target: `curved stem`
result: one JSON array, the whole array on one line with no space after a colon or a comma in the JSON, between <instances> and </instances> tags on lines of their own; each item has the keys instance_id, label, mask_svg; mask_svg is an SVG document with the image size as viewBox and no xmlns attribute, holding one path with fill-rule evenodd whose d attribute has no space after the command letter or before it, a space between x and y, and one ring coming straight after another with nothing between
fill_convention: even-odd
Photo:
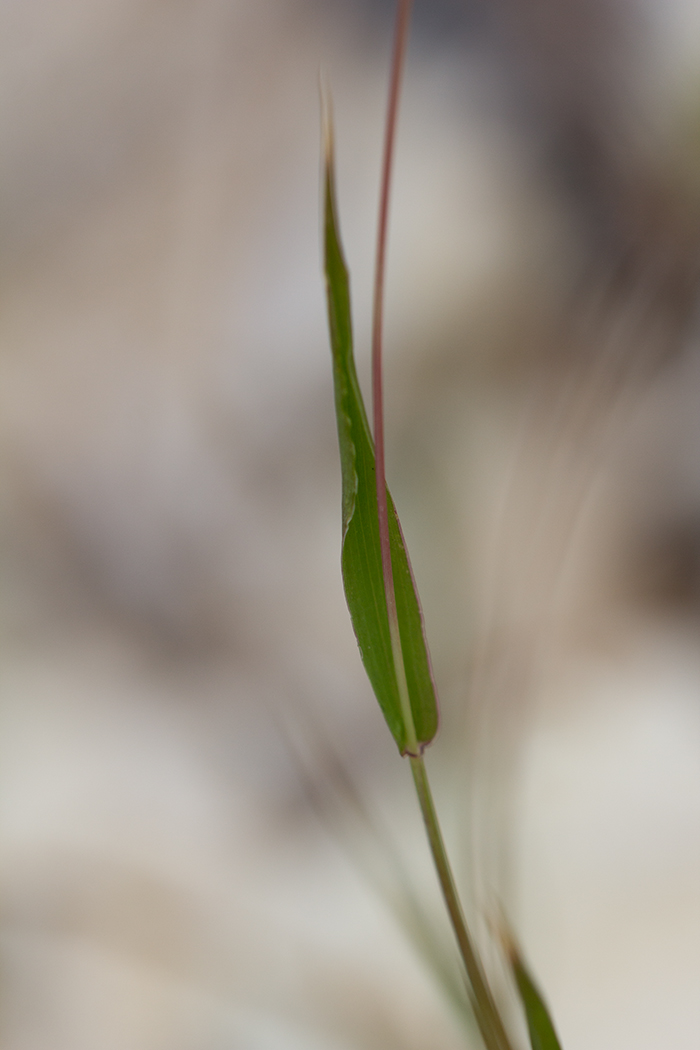
<instances>
[{"instance_id":1,"label":"curved stem","mask_svg":"<svg viewBox=\"0 0 700 1050\"><path fill-rule=\"evenodd\" d=\"M486 980L484 973L465 920L445 846L433 800L423 756L410 758L414 781L441 889L466 970L474 1012L487 1050L511 1050L511 1045Z\"/></svg>"}]
</instances>

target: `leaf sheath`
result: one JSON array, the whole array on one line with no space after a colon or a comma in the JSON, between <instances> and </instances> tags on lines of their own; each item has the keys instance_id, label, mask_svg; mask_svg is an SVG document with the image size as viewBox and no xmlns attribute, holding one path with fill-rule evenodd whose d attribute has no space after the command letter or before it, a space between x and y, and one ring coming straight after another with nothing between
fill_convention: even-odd
<instances>
[{"instance_id":1,"label":"leaf sheath","mask_svg":"<svg viewBox=\"0 0 700 1050\"><path fill-rule=\"evenodd\" d=\"M434 738L438 727L438 709L420 606L394 503L387 491L391 557L402 653L413 725L407 724L402 708L393 657L382 568L376 490L375 451L354 363L348 274L339 238L335 198L331 133L327 124L324 217L325 267L337 422L342 474L342 571L345 594L364 666L387 722L401 753L419 753Z\"/></svg>"}]
</instances>

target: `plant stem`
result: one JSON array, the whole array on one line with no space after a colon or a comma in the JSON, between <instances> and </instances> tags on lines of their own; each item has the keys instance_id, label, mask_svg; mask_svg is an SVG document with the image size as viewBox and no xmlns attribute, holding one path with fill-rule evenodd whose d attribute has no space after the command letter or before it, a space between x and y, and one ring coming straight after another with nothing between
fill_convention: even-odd
<instances>
[{"instance_id":1,"label":"plant stem","mask_svg":"<svg viewBox=\"0 0 700 1050\"><path fill-rule=\"evenodd\" d=\"M377 498L382 566L393 661L406 736L404 752L413 755L419 752L403 660L396 604L389 535L384 445L382 364L383 298L391 174L402 72L407 44L412 0L399 0L392 61L382 169L374 291L372 338L372 384Z\"/></svg>"},{"instance_id":2,"label":"plant stem","mask_svg":"<svg viewBox=\"0 0 700 1050\"><path fill-rule=\"evenodd\" d=\"M434 804L423 757L411 757L410 761L415 785L441 889L465 967L475 1016L487 1050L511 1050L511 1045L489 988L476 950L472 942L459 899Z\"/></svg>"},{"instance_id":3,"label":"plant stem","mask_svg":"<svg viewBox=\"0 0 700 1050\"><path fill-rule=\"evenodd\" d=\"M402 74L407 44L412 0L398 0L398 4L383 155L374 292L372 340L372 381L377 500L382 567L393 660L406 736L404 752L409 754L413 776L440 884L468 977L468 990L478 1025L487 1050L512 1050L496 1007L466 925L443 840L422 756L418 745L406 678L396 605L388 522L388 505L385 472L382 374L383 299L391 173Z\"/></svg>"}]
</instances>

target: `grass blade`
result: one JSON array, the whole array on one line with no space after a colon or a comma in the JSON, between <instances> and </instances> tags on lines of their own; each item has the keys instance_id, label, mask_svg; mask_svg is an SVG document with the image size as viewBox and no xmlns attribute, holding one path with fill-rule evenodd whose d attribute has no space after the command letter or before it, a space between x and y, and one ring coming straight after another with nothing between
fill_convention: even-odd
<instances>
[{"instance_id":1,"label":"grass blade","mask_svg":"<svg viewBox=\"0 0 700 1050\"><path fill-rule=\"evenodd\" d=\"M375 474L375 451L354 363L349 281L339 236L334 183L332 136L329 117L326 121L324 218L325 270L334 379L336 413L341 460L343 537L341 565L346 598L364 666L385 717L401 753L419 753L434 738L438 727L438 709L419 601L394 504L387 492L391 557L402 654L410 706L409 718L402 705L392 648L381 557Z\"/></svg>"},{"instance_id":2,"label":"grass blade","mask_svg":"<svg viewBox=\"0 0 700 1050\"><path fill-rule=\"evenodd\" d=\"M561 1050L561 1046L548 1010L538 988L530 974L514 941L508 934L502 934L517 987L527 1020L532 1050Z\"/></svg>"}]
</instances>

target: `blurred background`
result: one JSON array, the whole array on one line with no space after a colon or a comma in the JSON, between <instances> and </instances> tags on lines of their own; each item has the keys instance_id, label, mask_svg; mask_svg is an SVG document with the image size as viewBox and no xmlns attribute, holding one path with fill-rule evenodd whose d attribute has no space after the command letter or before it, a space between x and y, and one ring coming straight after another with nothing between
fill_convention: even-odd
<instances>
[{"instance_id":1,"label":"blurred background","mask_svg":"<svg viewBox=\"0 0 700 1050\"><path fill-rule=\"evenodd\" d=\"M407 774L363 676L340 584L340 485L320 256L319 70L334 96L340 217L352 281L359 372L366 381L374 232L393 5L383 0L6 0L0 5L2 176L0 415L2 486L2 1045L5 1050L452 1050L470 1036L418 950L396 866L408 871L451 964L451 950ZM690 1050L700 1039L700 352L700 7L684 0L416 0L399 129L389 255L386 368L388 470L421 593L442 707L442 730L427 759L471 919L507 1010L513 999L488 932L501 907L509 916L548 998L566 1050Z\"/></svg>"}]
</instances>

